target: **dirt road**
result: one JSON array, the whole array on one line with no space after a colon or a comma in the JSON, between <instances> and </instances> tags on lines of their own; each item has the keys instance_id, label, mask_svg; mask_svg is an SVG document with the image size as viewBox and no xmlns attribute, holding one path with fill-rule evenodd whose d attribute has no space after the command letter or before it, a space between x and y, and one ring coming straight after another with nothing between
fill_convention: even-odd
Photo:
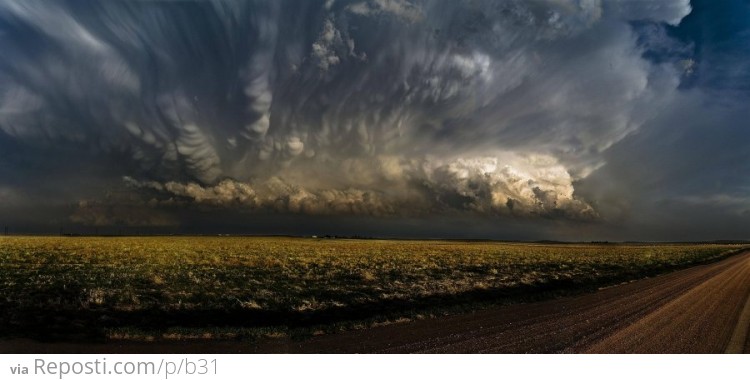
<instances>
[{"instance_id":1,"label":"dirt road","mask_svg":"<svg viewBox=\"0 0 750 380\"><path fill-rule=\"evenodd\" d=\"M502 307L467 314L430 319L332 335L319 336L305 341L274 340L254 345L239 342L167 343L146 344L140 343L94 345L46 344L19 340L0 342L0 352L167 352L362 353L673 353L749 353L750 349L748 335L750 324L750 251L718 262L609 288L580 296L535 303Z\"/></svg>"},{"instance_id":2,"label":"dirt road","mask_svg":"<svg viewBox=\"0 0 750 380\"><path fill-rule=\"evenodd\" d=\"M744 253L722 261L602 290L598 292L577 297L523 305L516 305L468 314L395 325L338 335L322 336L302 343L276 342L256 348L261 352L364 352L401 353L409 352L440 353L525 353L588 352L611 353L700 353L748 352L747 338L750 321L750 253Z\"/></svg>"}]
</instances>

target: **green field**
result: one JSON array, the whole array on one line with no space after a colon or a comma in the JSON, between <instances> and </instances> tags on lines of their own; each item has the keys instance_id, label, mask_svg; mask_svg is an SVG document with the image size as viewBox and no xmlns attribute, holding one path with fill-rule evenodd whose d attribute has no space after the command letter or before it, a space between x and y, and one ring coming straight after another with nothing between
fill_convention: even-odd
<instances>
[{"instance_id":1,"label":"green field","mask_svg":"<svg viewBox=\"0 0 750 380\"><path fill-rule=\"evenodd\" d=\"M364 240L245 237L0 237L0 336L45 339L176 339L189 338L248 339L264 336L313 334L452 312L501 303L520 302L585 291L717 259L745 247L737 245L699 244L646 245L592 244L535 244L484 242Z\"/></svg>"}]
</instances>

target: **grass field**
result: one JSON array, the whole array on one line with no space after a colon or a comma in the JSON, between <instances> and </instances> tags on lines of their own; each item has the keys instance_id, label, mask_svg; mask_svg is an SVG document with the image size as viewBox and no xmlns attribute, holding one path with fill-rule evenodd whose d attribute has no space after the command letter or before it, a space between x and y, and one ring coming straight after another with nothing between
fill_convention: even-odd
<instances>
[{"instance_id":1,"label":"grass field","mask_svg":"<svg viewBox=\"0 0 750 380\"><path fill-rule=\"evenodd\" d=\"M525 301L584 291L720 258L744 247L736 245L694 244L657 245L573 244L540 244L440 241L413 241L224 237L0 237L0 336L48 339L119 339L246 338L287 334L314 334L426 316L492 304Z\"/></svg>"}]
</instances>

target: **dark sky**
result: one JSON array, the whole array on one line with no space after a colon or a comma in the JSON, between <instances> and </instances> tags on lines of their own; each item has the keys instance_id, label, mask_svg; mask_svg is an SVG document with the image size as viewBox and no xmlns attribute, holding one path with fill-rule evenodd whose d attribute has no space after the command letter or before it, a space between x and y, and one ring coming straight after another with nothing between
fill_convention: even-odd
<instances>
[{"instance_id":1,"label":"dark sky","mask_svg":"<svg viewBox=\"0 0 750 380\"><path fill-rule=\"evenodd\" d=\"M18 231L129 231L326 234L517 239L600 240L701 240L750 238L750 21L749 0L524 0L410 1L406 0L248 1L20 1L0 2L0 223Z\"/></svg>"}]
</instances>

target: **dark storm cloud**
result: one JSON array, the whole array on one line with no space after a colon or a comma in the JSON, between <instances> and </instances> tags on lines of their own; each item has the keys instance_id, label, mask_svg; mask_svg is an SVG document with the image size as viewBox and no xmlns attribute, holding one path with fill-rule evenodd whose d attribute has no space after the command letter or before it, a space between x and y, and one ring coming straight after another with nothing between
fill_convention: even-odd
<instances>
[{"instance_id":1,"label":"dark storm cloud","mask_svg":"<svg viewBox=\"0 0 750 380\"><path fill-rule=\"evenodd\" d=\"M691 60L691 69L683 78L682 89L666 109L643 126L639 132L630 136L603 155L608 165L576 185L580 195L585 198L614 225L609 232L597 232L628 239L673 239L686 240L746 238L750 233L750 215L747 211L750 201L750 131L747 127L750 114L746 105L750 97L745 85L750 78L750 70L745 69L750 61L750 53L747 49L750 33L750 24L745 16L750 14L750 4L742 1L713 2L693 0L694 12L683 20L679 27L669 28L666 34L680 40L681 48L658 49L650 58L661 59L666 56Z\"/></svg>"},{"instance_id":2,"label":"dark storm cloud","mask_svg":"<svg viewBox=\"0 0 750 380\"><path fill-rule=\"evenodd\" d=\"M644 126L641 132L624 140L605 153L606 167L578 183L577 188L583 197L590 200L593 207L608 217L610 223L619 226L618 233L627 239L670 239L677 240L728 239L748 236L750 232L750 153L750 130L746 127L750 113L744 105L748 99L723 99L709 100L701 92L687 92L672 104L675 111L661 115Z\"/></svg>"},{"instance_id":3,"label":"dark storm cloud","mask_svg":"<svg viewBox=\"0 0 750 380\"><path fill-rule=\"evenodd\" d=\"M232 212L238 224L254 215L298 215L306 217L362 216L369 227L399 218L465 218L473 215L490 224L498 222L557 229L542 220L557 220L573 229L587 223L605 227L624 218L632 194L591 184L608 175L618 178L616 146L679 107L689 107L680 85L705 75L706 65L695 43L674 31L691 10L688 1L601 1L595 0L481 1L325 1L105 2L8 1L0 5L0 142L5 154L0 170L0 200L15 207L44 208L39 198L61 205L59 216L80 224L166 225L208 220ZM698 192L680 194L687 206Z\"/></svg>"}]
</instances>

